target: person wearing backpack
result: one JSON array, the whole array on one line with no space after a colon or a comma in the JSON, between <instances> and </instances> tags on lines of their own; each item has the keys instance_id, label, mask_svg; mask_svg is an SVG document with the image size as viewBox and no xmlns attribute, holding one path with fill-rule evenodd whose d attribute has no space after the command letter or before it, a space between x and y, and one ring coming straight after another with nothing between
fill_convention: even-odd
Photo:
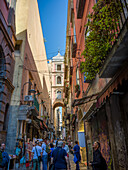
<instances>
[{"instance_id":1,"label":"person wearing backpack","mask_svg":"<svg viewBox=\"0 0 128 170\"><path fill-rule=\"evenodd\" d=\"M63 142L62 141L58 141L58 143L57 148L53 150L51 160L51 165L50 170L54 170L52 169L57 170L69 170L69 167L70 169L68 162L69 164L67 156L67 151L66 153L65 149L62 148L63 144Z\"/></svg>"},{"instance_id":2,"label":"person wearing backpack","mask_svg":"<svg viewBox=\"0 0 128 170\"><path fill-rule=\"evenodd\" d=\"M42 145L42 153L43 151L42 158L43 170L47 170L48 158L48 146L46 141L45 139Z\"/></svg>"},{"instance_id":3,"label":"person wearing backpack","mask_svg":"<svg viewBox=\"0 0 128 170\"><path fill-rule=\"evenodd\" d=\"M93 158L93 162L91 162L90 161L89 166L92 166L93 170L107 170L107 166L106 162L101 153L99 149L100 148L100 144L97 140L95 143L94 141L93 149L94 147Z\"/></svg>"}]
</instances>

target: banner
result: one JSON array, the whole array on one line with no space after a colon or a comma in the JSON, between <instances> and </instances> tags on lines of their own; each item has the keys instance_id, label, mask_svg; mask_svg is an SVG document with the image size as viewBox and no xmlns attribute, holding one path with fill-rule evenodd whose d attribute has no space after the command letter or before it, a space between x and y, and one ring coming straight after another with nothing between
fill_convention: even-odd
<instances>
[{"instance_id":1,"label":"banner","mask_svg":"<svg viewBox=\"0 0 128 170\"><path fill-rule=\"evenodd\" d=\"M85 132L83 131L78 131L78 135L79 145L81 147L86 147L85 138Z\"/></svg>"}]
</instances>

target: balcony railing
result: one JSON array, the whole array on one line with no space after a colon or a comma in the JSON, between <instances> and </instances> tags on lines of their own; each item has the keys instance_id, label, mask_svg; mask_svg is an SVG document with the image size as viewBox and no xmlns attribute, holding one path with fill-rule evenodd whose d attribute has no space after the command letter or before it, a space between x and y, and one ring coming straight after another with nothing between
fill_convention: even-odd
<instances>
[{"instance_id":1,"label":"balcony railing","mask_svg":"<svg viewBox=\"0 0 128 170\"><path fill-rule=\"evenodd\" d=\"M81 19L83 16L84 9L86 0L77 0L76 3L77 17L79 19Z\"/></svg>"},{"instance_id":2,"label":"balcony railing","mask_svg":"<svg viewBox=\"0 0 128 170\"><path fill-rule=\"evenodd\" d=\"M39 113L39 103L36 97L34 97L34 103L33 103Z\"/></svg>"},{"instance_id":3,"label":"balcony railing","mask_svg":"<svg viewBox=\"0 0 128 170\"><path fill-rule=\"evenodd\" d=\"M128 22L128 0L118 0L121 2L122 12L120 14L120 19L118 24L118 22L116 23L115 21L115 27L114 25L115 30L113 30L115 33L115 41L111 42L112 44L112 48L108 50L108 55L106 55L105 61L101 69L100 73L100 77L105 78L112 78L120 68L122 64L126 61L127 57L128 50L127 49L125 44L128 44L128 26L127 28ZM117 40L118 38L118 42Z\"/></svg>"}]
</instances>

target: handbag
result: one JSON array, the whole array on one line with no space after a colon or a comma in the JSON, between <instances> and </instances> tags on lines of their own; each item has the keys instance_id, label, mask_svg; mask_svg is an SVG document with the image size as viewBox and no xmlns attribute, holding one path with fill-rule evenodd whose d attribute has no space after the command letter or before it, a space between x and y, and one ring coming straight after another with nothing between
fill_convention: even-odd
<instances>
[{"instance_id":1,"label":"handbag","mask_svg":"<svg viewBox=\"0 0 128 170\"><path fill-rule=\"evenodd\" d=\"M38 159L39 162L43 161L42 160L41 156L38 156L38 153L36 147L35 148Z\"/></svg>"},{"instance_id":2,"label":"handbag","mask_svg":"<svg viewBox=\"0 0 128 170\"><path fill-rule=\"evenodd\" d=\"M74 154L74 159L73 160L75 164L76 164L78 160L76 154Z\"/></svg>"}]
</instances>

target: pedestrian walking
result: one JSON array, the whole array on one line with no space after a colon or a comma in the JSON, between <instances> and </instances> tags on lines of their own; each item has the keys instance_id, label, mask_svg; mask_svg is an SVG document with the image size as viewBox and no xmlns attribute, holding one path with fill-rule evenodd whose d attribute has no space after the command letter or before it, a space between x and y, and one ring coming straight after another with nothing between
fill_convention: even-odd
<instances>
[{"instance_id":1,"label":"pedestrian walking","mask_svg":"<svg viewBox=\"0 0 128 170\"><path fill-rule=\"evenodd\" d=\"M69 148L65 141L63 141L63 149L67 152L67 156L69 169L71 169L70 165L69 156Z\"/></svg>"},{"instance_id":2,"label":"pedestrian walking","mask_svg":"<svg viewBox=\"0 0 128 170\"><path fill-rule=\"evenodd\" d=\"M38 170L40 170L40 161L42 160L41 156L42 158L42 148L37 144L39 143L35 142L35 145L32 150L33 156L33 170L37 170L36 169L38 166Z\"/></svg>"},{"instance_id":3,"label":"pedestrian walking","mask_svg":"<svg viewBox=\"0 0 128 170\"><path fill-rule=\"evenodd\" d=\"M50 161L51 163L52 152L53 154L54 147L53 143L50 143Z\"/></svg>"},{"instance_id":4,"label":"pedestrian walking","mask_svg":"<svg viewBox=\"0 0 128 170\"><path fill-rule=\"evenodd\" d=\"M81 161L80 148L78 144L78 141L75 141L75 145L73 149L74 153L74 161L76 165L76 170L80 170L79 165L80 160Z\"/></svg>"},{"instance_id":5,"label":"pedestrian walking","mask_svg":"<svg viewBox=\"0 0 128 170\"><path fill-rule=\"evenodd\" d=\"M54 165L55 170L69 170L69 167L66 165L68 165L67 152L62 148L63 144L63 142L62 141L58 141L58 144L56 149L54 149L52 155L51 160L51 164Z\"/></svg>"},{"instance_id":6,"label":"pedestrian walking","mask_svg":"<svg viewBox=\"0 0 128 170\"><path fill-rule=\"evenodd\" d=\"M42 144L42 153L43 151L42 158L43 170L47 170L48 158L48 152L47 154L48 150L47 152L48 148L47 150L47 144L45 139L44 142Z\"/></svg>"},{"instance_id":7,"label":"pedestrian walking","mask_svg":"<svg viewBox=\"0 0 128 170\"><path fill-rule=\"evenodd\" d=\"M67 153L68 155L69 153L69 149L68 144L67 146L65 141L63 141L63 150L64 148Z\"/></svg>"},{"instance_id":8,"label":"pedestrian walking","mask_svg":"<svg viewBox=\"0 0 128 170\"><path fill-rule=\"evenodd\" d=\"M8 169L9 161L10 160L9 156L7 152L5 152L6 145L3 143L2 142L1 147L2 158L1 162L2 160L1 164L0 169L2 168L2 170L7 170Z\"/></svg>"},{"instance_id":9,"label":"pedestrian walking","mask_svg":"<svg viewBox=\"0 0 128 170\"><path fill-rule=\"evenodd\" d=\"M93 162L91 162L90 161L89 166L92 166L93 170L107 170L107 166L106 162L101 153L99 149L100 148L100 144L97 140L95 143L94 141L93 150L94 148L93 157Z\"/></svg>"}]
</instances>

